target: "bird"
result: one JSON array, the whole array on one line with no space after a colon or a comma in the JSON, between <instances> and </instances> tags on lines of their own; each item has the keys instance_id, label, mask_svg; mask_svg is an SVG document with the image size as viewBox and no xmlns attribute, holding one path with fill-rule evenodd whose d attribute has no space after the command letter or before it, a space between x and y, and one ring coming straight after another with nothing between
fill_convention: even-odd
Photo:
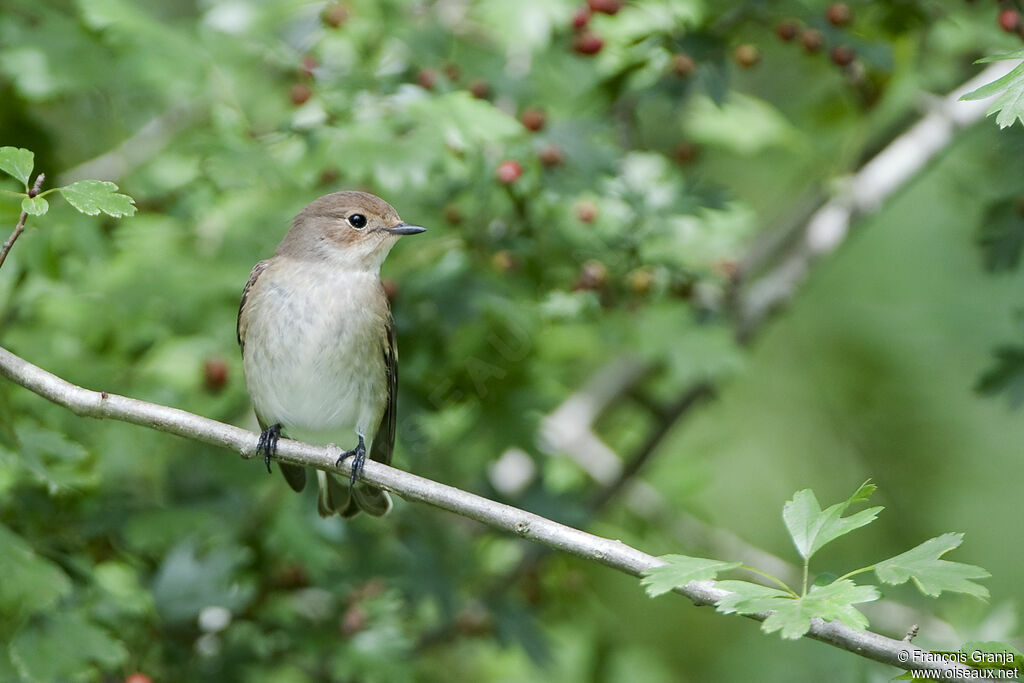
<instances>
[{"instance_id":1,"label":"bird","mask_svg":"<svg viewBox=\"0 0 1024 683\"><path fill-rule=\"evenodd\" d=\"M359 480L367 457L390 465L395 442L398 357L393 318L380 276L381 265L400 237L425 232L426 228L405 223L391 205L371 193L341 190L316 199L299 212L271 258L256 263L242 292L237 321L237 337L241 350L245 380L261 432L257 447L268 469L281 436L316 444L331 444L349 437L358 442L338 459L336 466L349 456L353 460L347 486L330 473L316 469L318 486L317 509L321 517L352 517L361 510L378 517L388 513L392 505L388 492ZM305 467L280 462L283 476L294 491L302 492L307 480Z\"/></svg>"}]
</instances>

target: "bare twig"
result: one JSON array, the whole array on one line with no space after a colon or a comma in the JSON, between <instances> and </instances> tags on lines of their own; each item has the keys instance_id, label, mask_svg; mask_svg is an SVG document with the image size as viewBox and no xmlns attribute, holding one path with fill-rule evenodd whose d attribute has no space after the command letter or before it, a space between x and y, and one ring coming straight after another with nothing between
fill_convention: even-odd
<instances>
[{"instance_id":1,"label":"bare twig","mask_svg":"<svg viewBox=\"0 0 1024 683\"><path fill-rule=\"evenodd\" d=\"M703 381L695 384L685 392L670 406L657 417L657 423L643 443L621 469L616 478L597 492L590 502L589 507L596 514L630 482L649 461L665 437L677 422L693 408L704 401L714 397L716 391L709 382Z\"/></svg>"},{"instance_id":2,"label":"bare twig","mask_svg":"<svg viewBox=\"0 0 1024 683\"><path fill-rule=\"evenodd\" d=\"M962 95L1002 76L1017 64L1012 61L1000 61L992 64L982 72L944 97L929 99L930 111L908 130L895 139L847 180L842 191L818 208L805 223L793 243L787 245L779 263L767 273L750 284L738 297L737 314L737 336L741 341L748 339L765 317L792 299L799 284L808 276L810 267L819 258L834 251L847 237L854 219L878 210L885 201L917 175L933 158L950 144L956 131L983 119L990 104L986 101L959 102Z\"/></svg>"},{"instance_id":3,"label":"bare twig","mask_svg":"<svg viewBox=\"0 0 1024 683\"><path fill-rule=\"evenodd\" d=\"M19 219L12 233L0 248L0 266L2 266L7 256L15 242L24 230L28 214L24 210L20 214ZM39 173L32 187L29 191L28 196L32 198L36 197L40 192L42 184L45 179L45 173Z\"/></svg>"},{"instance_id":4,"label":"bare twig","mask_svg":"<svg viewBox=\"0 0 1024 683\"><path fill-rule=\"evenodd\" d=\"M646 570L664 564L661 560L618 541L587 533L522 510L373 461L367 460L362 476L367 482L394 492L407 500L425 503L580 558L601 564L635 577L641 576ZM35 393L82 416L120 420L232 450L247 458L255 456L259 436L255 433L181 410L122 396L89 390L70 383L32 364L0 346L0 374ZM807 636L872 660L901 668L933 672L946 680L966 679L977 672L910 644L870 632L853 629L837 621L826 622L815 618ZM323 447L282 439L279 443L275 459L282 462L326 470L336 470L335 462L343 451L336 447ZM697 605L713 605L728 594L713 581L698 581L675 590ZM339 468L343 474L349 475L349 460L343 460ZM766 619L768 612L751 617L757 620Z\"/></svg>"}]
</instances>

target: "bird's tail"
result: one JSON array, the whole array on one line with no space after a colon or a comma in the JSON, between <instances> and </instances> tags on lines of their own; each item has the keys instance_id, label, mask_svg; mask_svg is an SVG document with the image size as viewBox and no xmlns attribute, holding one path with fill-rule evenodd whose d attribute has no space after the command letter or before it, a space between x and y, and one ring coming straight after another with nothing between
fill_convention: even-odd
<instances>
[{"instance_id":1,"label":"bird's tail","mask_svg":"<svg viewBox=\"0 0 1024 683\"><path fill-rule=\"evenodd\" d=\"M362 510L373 516L382 516L388 513L393 505L390 496L386 491L362 482L357 482L352 486L333 475L317 469L318 491L317 509L321 517L328 517L337 514L347 518L353 516Z\"/></svg>"}]
</instances>

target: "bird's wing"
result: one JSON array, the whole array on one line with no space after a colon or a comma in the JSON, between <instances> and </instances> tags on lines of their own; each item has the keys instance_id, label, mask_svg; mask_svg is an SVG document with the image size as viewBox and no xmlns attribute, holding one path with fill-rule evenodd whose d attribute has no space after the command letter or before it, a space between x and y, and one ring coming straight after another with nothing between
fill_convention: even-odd
<instances>
[{"instance_id":1,"label":"bird's wing","mask_svg":"<svg viewBox=\"0 0 1024 683\"><path fill-rule=\"evenodd\" d=\"M243 291L239 307L236 329L238 342L244 352L244 343L248 322L246 312L246 305L251 291L260 276L270 263L269 259L258 262L253 268ZM306 473L303 467L286 463L280 463L280 468L284 477L293 490L298 492L303 490L306 482ZM271 423L257 412L256 416L262 430L266 430Z\"/></svg>"},{"instance_id":2,"label":"bird's wing","mask_svg":"<svg viewBox=\"0 0 1024 683\"><path fill-rule=\"evenodd\" d=\"M398 369L397 349L393 319L389 316L382 341L382 350L386 372L387 388L387 400L386 407L372 444L370 455L371 459L387 464L391 462L396 434Z\"/></svg>"},{"instance_id":3,"label":"bird's wing","mask_svg":"<svg viewBox=\"0 0 1024 683\"><path fill-rule=\"evenodd\" d=\"M248 280L243 290L239 307L236 328L236 332L239 345L244 349L244 340L247 327L246 304L251 290L260 276L270 263L269 259L258 262L253 268Z\"/></svg>"}]
</instances>

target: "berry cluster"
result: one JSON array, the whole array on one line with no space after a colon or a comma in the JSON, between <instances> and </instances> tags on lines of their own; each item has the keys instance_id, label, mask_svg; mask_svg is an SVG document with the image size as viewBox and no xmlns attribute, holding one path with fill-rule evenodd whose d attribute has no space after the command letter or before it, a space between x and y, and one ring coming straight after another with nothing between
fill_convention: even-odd
<instances>
[{"instance_id":1,"label":"berry cluster","mask_svg":"<svg viewBox=\"0 0 1024 683\"><path fill-rule=\"evenodd\" d=\"M784 42L799 42L808 54L815 54L821 51L825 46L825 38L822 32L813 28L803 27L800 22L795 19L786 19L777 25L775 31L776 36ZM850 7L844 3L838 2L830 5L825 11L825 20L831 25L837 28L845 28L853 23L853 13ZM844 44L839 44L832 47L829 52L829 57L834 64L841 67L846 67L852 64L856 59L856 52L851 46Z\"/></svg>"}]
</instances>

